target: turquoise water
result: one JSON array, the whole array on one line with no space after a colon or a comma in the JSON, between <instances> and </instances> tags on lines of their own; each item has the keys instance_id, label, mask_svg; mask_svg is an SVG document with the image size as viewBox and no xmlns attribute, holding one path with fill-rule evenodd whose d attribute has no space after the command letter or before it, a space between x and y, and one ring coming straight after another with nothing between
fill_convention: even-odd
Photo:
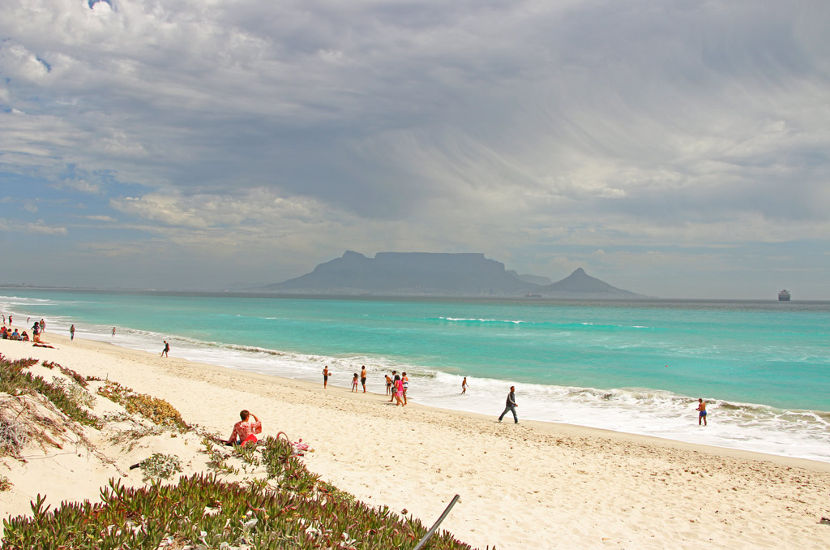
<instances>
[{"instance_id":1,"label":"turquoise water","mask_svg":"<svg viewBox=\"0 0 830 550\"><path fill-rule=\"evenodd\" d=\"M346 386L357 363L366 364L380 381L381 373L397 366L421 378L422 401L435 405L490 413L506 385L518 384L526 402L524 416L684 439L689 422L687 407L698 395L711 402L713 423L720 409L721 425L703 435L703 442L824 459L823 446L830 461L830 436L826 436L830 412L830 303L726 302L640 302L616 303L399 299L327 299L45 291L0 289L2 311L47 318L49 328L64 330L73 322L83 337L107 339L109 326L118 326L116 344L159 351L161 338L171 339L174 353L233 367L315 380L321 363L332 364ZM799 445L811 450L803 452L767 448L770 430L781 433L780 447ZM478 397L456 396L461 374L469 377ZM787 430L807 434L806 442L786 440ZM741 443L751 435L761 441L760 447Z\"/></svg>"}]
</instances>

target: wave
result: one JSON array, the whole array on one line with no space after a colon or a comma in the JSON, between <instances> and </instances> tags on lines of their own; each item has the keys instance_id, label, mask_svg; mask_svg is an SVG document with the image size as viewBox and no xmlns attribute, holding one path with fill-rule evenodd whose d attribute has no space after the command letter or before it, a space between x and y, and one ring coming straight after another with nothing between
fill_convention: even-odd
<instances>
[{"instance_id":1,"label":"wave","mask_svg":"<svg viewBox=\"0 0 830 550\"><path fill-rule=\"evenodd\" d=\"M584 329L607 330L634 329L643 330L652 328L644 325L634 325L604 324L585 321L568 323L545 321L533 321L517 319L473 318L469 318L449 317L442 316L437 318L437 321L466 324L496 324L519 325L525 325L529 327L549 327L561 330L564 329Z\"/></svg>"},{"instance_id":2,"label":"wave","mask_svg":"<svg viewBox=\"0 0 830 550\"><path fill-rule=\"evenodd\" d=\"M520 320L509 320L478 318L466 318L444 317L443 316L438 318L439 320L444 321L460 323L487 323L510 324L521 324L526 323L526 321Z\"/></svg>"}]
</instances>

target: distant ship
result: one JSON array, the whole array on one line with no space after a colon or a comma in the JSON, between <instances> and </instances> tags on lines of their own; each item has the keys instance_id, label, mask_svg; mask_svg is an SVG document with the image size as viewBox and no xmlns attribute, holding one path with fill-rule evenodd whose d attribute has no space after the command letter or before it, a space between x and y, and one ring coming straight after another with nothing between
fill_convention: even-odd
<instances>
[{"instance_id":1,"label":"distant ship","mask_svg":"<svg viewBox=\"0 0 830 550\"><path fill-rule=\"evenodd\" d=\"M778 292L778 300L781 301L790 301L791 297L790 292L785 289Z\"/></svg>"}]
</instances>

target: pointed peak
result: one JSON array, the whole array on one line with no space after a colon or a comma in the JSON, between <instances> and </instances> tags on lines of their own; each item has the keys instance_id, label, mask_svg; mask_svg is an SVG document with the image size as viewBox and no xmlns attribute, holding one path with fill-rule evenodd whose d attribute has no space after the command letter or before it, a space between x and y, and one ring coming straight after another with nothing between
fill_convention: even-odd
<instances>
[{"instance_id":1,"label":"pointed peak","mask_svg":"<svg viewBox=\"0 0 830 550\"><path fill-rule=\"evenodd\" d=\"M578 267L571 275L571 276L578 275L586 275L586 273L582 267Z\"/></svg>"}]
</instances>

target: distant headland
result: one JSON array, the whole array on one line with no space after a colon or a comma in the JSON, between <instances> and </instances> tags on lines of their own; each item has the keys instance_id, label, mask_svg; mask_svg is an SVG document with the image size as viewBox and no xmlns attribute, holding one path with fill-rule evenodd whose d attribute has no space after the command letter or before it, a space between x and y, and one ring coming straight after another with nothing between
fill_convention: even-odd
<instances>
[{"instance_id":1,"label":"distant headland","mask_svg":"<svg viewBox=\"0 0 830 550\"><path fill-rule=\"evenodd\" d=\"M565 298L576 299L637 299L645 296L621 289L588 275L581 267L565 278L552 284L546 277L523 275L506 269L503 263L486 258L480 253L378 252L373 259L354 251L346 251L343 256L317 265L311 272L296 278L264 286L260 290L282 294L372 295L385 296L491 297Z\"/></svg>"}]
</instances>

